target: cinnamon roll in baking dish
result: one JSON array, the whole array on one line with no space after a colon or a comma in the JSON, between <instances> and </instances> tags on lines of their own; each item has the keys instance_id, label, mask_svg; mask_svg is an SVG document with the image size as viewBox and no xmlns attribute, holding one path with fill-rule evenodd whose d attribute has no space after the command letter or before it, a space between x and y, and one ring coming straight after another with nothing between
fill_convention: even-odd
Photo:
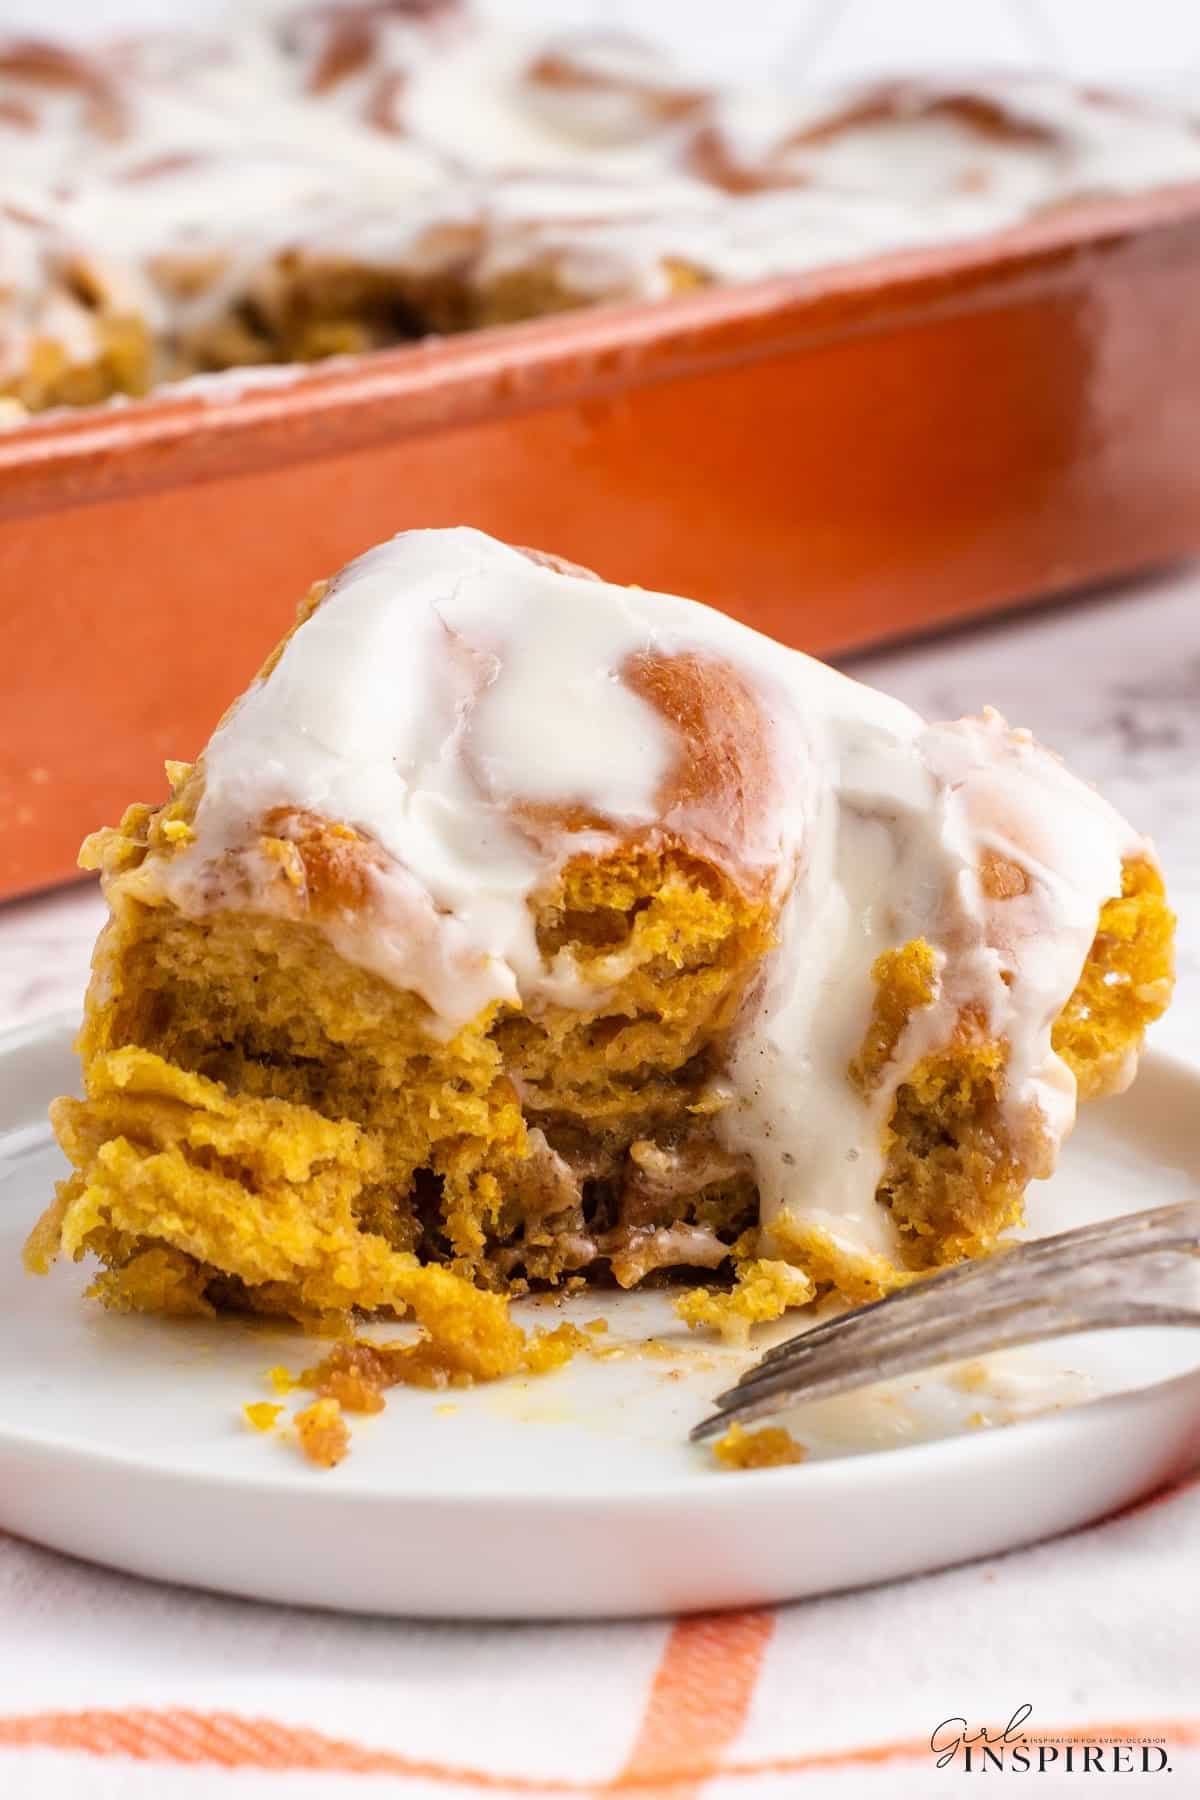
<instances>
[{"instance_id":1,"label":"cinnamon roll in baking dish","mask_svg":"<svg viewBox=\"0 0 1200 1800\"><path fill-rule=\"evenodd\" d=\"M1005 233L1042 213L1200 180L1200 127L1185 108L1032 75L903 78L825 93L704 81L649 43L607 27L527 34L454 0L246 0L216 32L176 29L78 47L0 34L0 422L252 364L301 362L604 302L653 300L714 283L754 281Z\"/></svg>"},{"instance_id":2,"label":"cinnamon roll in baking dish","mask_svg":"<svg viewBox=\"0 0 1200 1800\"><path fill-rule=\"evenodd\" d=\"M29 1262L40 1269L59 1250L101 1260L96 1290L109 1304L184 1313L239 1306L304 1318L409 1311L473 1373L497 1373L514 1352L502 1295L592 1281L630 1286L670 1270L702 1282L681 1307L694 1321L764 1318L827 1289L864 1298L942 1263L987 1253L1020 1218L1026 1182L1050 1174L1081 1097L1118 1089L1132 1077L1145 1026L1167 1004L1172 924L1151 850L1095 792L997 714L929 727L906 707L689 600L608 584L571 565L461 529L405 532L311 590L297 626L220 725L196 766L168 765L172 796L88 840L83 861L102 870L111 916L98 942L81 1046L87 1098L57 1102L53 1120L74 1169L30 1240Z\"/></svg>"}]
</instances>

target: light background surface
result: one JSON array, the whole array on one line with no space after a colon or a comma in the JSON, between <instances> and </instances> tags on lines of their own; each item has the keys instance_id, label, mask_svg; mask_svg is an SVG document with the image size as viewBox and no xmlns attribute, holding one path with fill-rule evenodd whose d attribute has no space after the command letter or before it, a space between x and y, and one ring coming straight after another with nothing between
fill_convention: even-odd
<instances>
[{"instance_id":1,"label":"light background surface","mask_svg":"<svg viewBox=\"0 0 1200 1800\"><path fill-rule=\"evenodd\" d=\"M878 69L953 64L1051 64L1079 77L1124 75L1137 79L1183 80L1200 92L1200 4L1193 0L975 0L664 0L478 0L483 10L511 22L548 21L569 24L597 21L638 30L674 43L702 68L745 76L834 79ZM134 25L187 25L237 11L236 0L0 0L0 27L94 35Z\"/></svg>"}]
</instances>

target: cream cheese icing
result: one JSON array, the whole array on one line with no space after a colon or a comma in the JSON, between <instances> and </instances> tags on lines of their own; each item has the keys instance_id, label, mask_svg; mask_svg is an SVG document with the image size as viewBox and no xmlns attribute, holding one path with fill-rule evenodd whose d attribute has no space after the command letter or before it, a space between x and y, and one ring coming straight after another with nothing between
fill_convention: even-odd
<instances>
[{"instance_id":1,"label":"cream cheese icing","mask_svg":"<svg viewBox=\"0 0 1200 1800\"><path fill-rule=\"evenodd\" d=\"M671 291L671 266L683 263L705 280L743 281L993 233L1077 200L1200 180L1200 131L1181 109L1083 92L1051 77L942 78L810 94L705 88L643 42L608 31L539 38L471 19L452 2L410 8L286 3L244 7L226 37L168 36L117 44L85 56L50 45L0 44L0 381L18 376L32 345L48 336L78 362L95 352L97 323L88 288L146 320L166 351L249 296L280 257L345 258L424 277L446 270L475 295L514 270L548 267L572 298L653 298Z\"/></svg>"},{"instance_id":2,"label":"cream cheese icing","mask_svg":"<svg viewBox=\"0 0 1200 1800\"><path fill-rule=\"evenodd\" d=\"M270 908L278 869L254 867L261 822L278 807L353 827L377 847L369 903L324 924L341 953L429 1002L431 1030L447 1036L492 1004L596 1003L568 956L542 957L528 906L572 854L614 847L629 832L689 835L689 820L665 803L675 730L629 679L640 659L693 657L732 669L758 700L772 776L763 808L738 847L744 874L769 885L779 940L736 1028L717 1126L726 1146L753 1158L766 1225L785 1211L822 1225L850 1251L894 1251L892 1227L874 1198L882 1167L882 1127L898 1084L924 1055L950 1042L961 1010L973 1007L1009 1049L1006 1103L1015 1143L1044 1174L1074 1119L1074 1077L1051 1048L1051 1026L1077 984L1104 900L1121 891L1122 861L1149 850L1102 798L998 714L930 727L907 707L696 602L573 574L467 529L405 532L353 562L209 741L192 843L142 872L185 912L227 902L232 871ZM934 948L939 984L931 1004L915 1012L878 1089L865 1099L847 1073L871 1018L875 958L918 937ZM989 855L1023 870L1024 892L991 898L982 874Z\"/></svg>"}]
</instances>

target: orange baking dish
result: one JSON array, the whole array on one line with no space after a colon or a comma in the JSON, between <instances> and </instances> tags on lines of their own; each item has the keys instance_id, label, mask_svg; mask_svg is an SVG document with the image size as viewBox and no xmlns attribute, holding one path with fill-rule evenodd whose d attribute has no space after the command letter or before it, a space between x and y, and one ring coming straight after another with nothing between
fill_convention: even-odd
<instances>
[{"instance_id":1,"label":"orange baking dish","mask_svg":"<svg viewBox=\"0 0 1200 1800\"><path fill-rule=\"evenodd\" d=\"M218 376L208 394L164 392L141 402L36 420L0 438L0 895L24 892L72 875L80 837L133 799L161 794L163 758L191 756L282 629L311 580L402 527L465 523L593 565L608 577L698 595L794 645L826 654L1060 591L1200 548L1200 187L1064 211L993 239L737 288L711 289L654 305L595 310L352 358L259 386Z\"/></svg>"}]
</instances>

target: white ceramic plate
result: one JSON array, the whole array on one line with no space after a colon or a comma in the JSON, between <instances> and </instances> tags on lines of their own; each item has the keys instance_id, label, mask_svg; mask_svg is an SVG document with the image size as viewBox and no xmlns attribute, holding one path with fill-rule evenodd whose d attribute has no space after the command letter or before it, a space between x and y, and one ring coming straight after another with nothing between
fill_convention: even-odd
<instances>
[{"instance_id":1,"label":"white ceramic plate","mask_svg":"<svg viewBox=\"0 0 1200 1800\"><path fill-rule=\"evenodd\" d=\"M351 1456L331 1473L308 1466L285 1434L258 1435L241 1418L244 1402L270 1398L266 1369L314 1361L312 1340L269 1327L114 1316L82 1298L84 1271L67 1264L42 1281L23 1275L18 1250L62 1166L41 1125L47 1098L75 1084L69 1028L62 1022L0 1042L0 1525L44 1544L143 1575L290 1603L447 1617L590 1617L671 1612L780 1601L923 1571L1007 1549L1087 1522L1183 1472L1195 1456L1200 1405L1200 1333L1135 1331L1068 1340L795 1411L786 1421L811 1452L800 1467L725 1473L685 1433L748 1358L677 1327L663 1296L609 1295L562 1310L579 1321L603 1314L619 1356L580 1359L553 1375L442 1395L395 1389L383 1415L356 1423ZM1038 1190L1036 1226L1046 1228L1186 1197L1200 1174L1200 1074L1152 1056L1128 1097L1088 1108L1054 1181ZM524 1322L554 1324L563 1313L534 1303Z\"/></svg>"}]
</instances>

